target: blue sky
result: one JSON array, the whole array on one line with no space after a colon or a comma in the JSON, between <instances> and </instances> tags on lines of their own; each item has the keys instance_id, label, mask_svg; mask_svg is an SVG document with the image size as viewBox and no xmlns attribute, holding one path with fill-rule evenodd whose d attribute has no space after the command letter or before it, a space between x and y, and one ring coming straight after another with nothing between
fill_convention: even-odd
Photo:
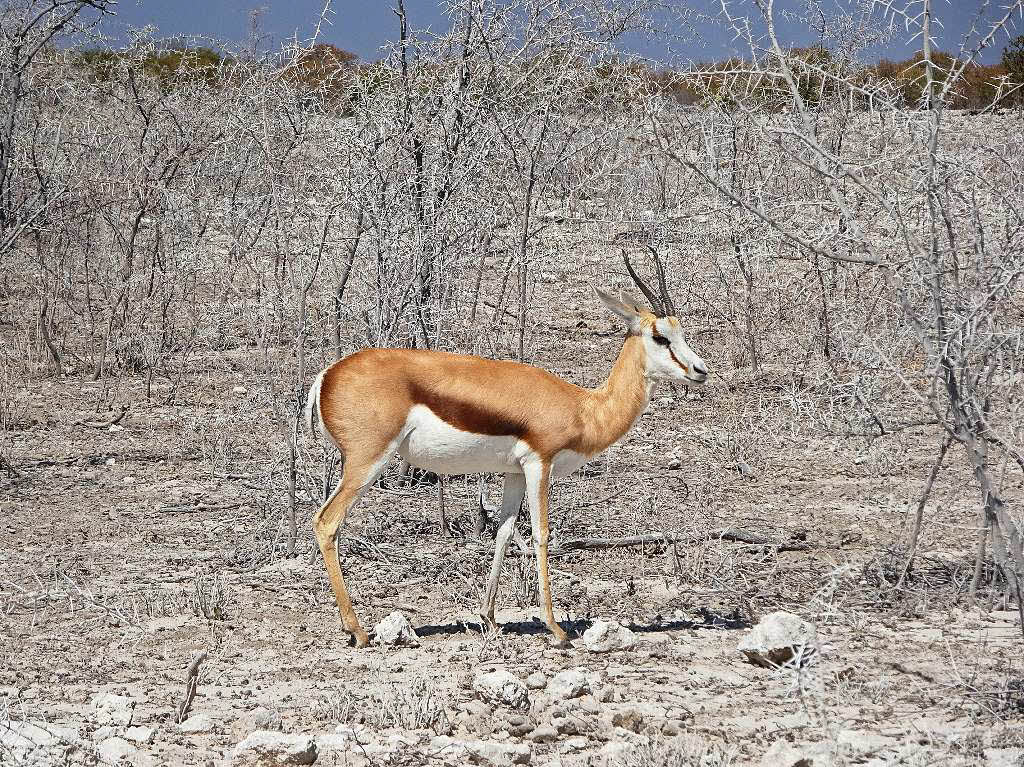
<instances>
[{"instance_id":1,"label":"blue sky","mask_svg":"<svg viewBox=\"0 0 1024 767\"><path fill-rule=\"evenodd\" d=\"M108 33L116 39L124 39L127 28L154 25L162 36L198 35L231 42L245 41L250 33L250 20L253 9L261 8L261 29L275 42L292 37L309 38L325 0L120 0L116 18L105 25ZM378 59L381 45L397 36L397 21L391 0L333 0L329 24L323 26L320 39L356 53L364 60ZM659 60L713 59L725 57L736 50L723 29L702 25L699 40L680 41L628 39L622 42L626 49ZM945 26L936 33L940 47L957 51L962 36L985 4L985 0L936 0L936 15ZM440 4L435 0L405 0L411 26L439 32L448 26ZM813 41L813 35L798 26L780 20L780 31L786 43L805 44ZM900 58L908 54L909 47L902 41L905 36L901 29L896 41L885 49L878 49L877 54ZM1005 34L983 59L988 62L997 61L1006 41ZM702 10L719 5L710 0L692 0L678 3ZM802 5L800 0L777 0L776 6L782 8ZM835 7L848 7L848 0L828 0ZM1015 34L1021 34L1022 26L1018 18Z\"/></svg>"}]
</instances>

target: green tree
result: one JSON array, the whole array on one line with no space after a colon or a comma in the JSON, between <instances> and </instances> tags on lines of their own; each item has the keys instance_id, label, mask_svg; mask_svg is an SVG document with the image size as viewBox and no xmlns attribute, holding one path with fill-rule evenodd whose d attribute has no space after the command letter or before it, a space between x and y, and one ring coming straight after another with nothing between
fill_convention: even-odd
<instances>
[{"instance_id":1,"label":"green tree","mask_svg":"<svg viewBox=\"0 0 1024 767\"><path fill-rule=\"evenodd\" d=\"M1024 35L1020 35L1010 41L1004 49L1002 56L1002 64L1012 82L1021 86L1016 95L1016 103L1024 109Z\"/></svg>"}]
</instances>

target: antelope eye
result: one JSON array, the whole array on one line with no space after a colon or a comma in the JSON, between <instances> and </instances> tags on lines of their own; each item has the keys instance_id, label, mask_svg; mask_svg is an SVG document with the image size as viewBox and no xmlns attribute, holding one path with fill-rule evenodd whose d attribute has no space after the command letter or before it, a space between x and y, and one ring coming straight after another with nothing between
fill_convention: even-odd
<instances>
[{"instance_id":1,"label":"antelope eye","mask_svg":"<svg viewBox=\"0 0 1024 767\"><path fill-rule=\"evenodd\" d=\"M652 340L657 344L661 346L668 347L671 342L667 337L659 335L653 335Z\"/></svg>"}]
</instances>

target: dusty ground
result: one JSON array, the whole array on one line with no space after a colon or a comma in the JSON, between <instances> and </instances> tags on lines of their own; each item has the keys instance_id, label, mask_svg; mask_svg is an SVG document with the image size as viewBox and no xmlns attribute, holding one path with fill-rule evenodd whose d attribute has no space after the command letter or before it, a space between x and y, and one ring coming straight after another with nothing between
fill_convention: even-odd
<instances>
[{"instance_id":1,"label":"dusty ground","mask_svg":"<svg viewBox=\"0 0 1024 767\"><path fill-rule=\"evenodd\" d=\"M534 764L796 764L801 753L817 764L1014 764L1012 747L1024 748L1024 675L1017 613L967 605L976 509L970 478L954 469L943 475L927 512L921 555L905 590L895 590L908 515L931 460L934 434L915 429L871 442L797 428L791 402L744 371L725 371L700 393L661 391L633 432L599 461L555 488L553 516L559 539L668 531L698 535L727 524L809 549L793 552L726 541L568 554L553 561L557 614L577 635L598 617L629 624L641 640L633 650L603 655L550 649L530 600L532 568L521 556L509 557L501 597L501 633L480 633L475 616L488 562L489 542L466 534L476 502L476 479L452 480L444 497L455 535L441 535L435 486L404 488L391 471L358 509L343 543L343 565L365 627L396 610L408 616L420 638L420 647L353 650L344 639L321 562L311 562L304 519L299 558L280 559L282 467L274 451L281 439L268 419L270 389L251 377L245 349L237 349L184 378L167 405L170 384L158 381L150 401L140 380L123 378L112 391L92 381L46 379L23 388L9 455L19 474L0 478L0 723L0 762L176 764L220 764L254 730L314 736L320 764L449 764L528 761ZM583 328L572 330L574 368L560 345L579 315L562 319L543 333L537 361L581 383L593 384L607 370L621 340L611 321L581 297ZM803 671L762 669L746 663L736 647L758 615L788 609L815 623L825 648ZM482 705L472 687L478 674L505 668L520 679L578 668L587 682L577 698L532 688L528 710ZM189 662L206 650L188 720L174 723ZM108 403L131 405L114 428L83 425ZM780 739L801 750L787 762ZM490 478L487 493L497 503L499 485ZM302 491L306 520L315 506Z\"/></svg>"}]
</instances>

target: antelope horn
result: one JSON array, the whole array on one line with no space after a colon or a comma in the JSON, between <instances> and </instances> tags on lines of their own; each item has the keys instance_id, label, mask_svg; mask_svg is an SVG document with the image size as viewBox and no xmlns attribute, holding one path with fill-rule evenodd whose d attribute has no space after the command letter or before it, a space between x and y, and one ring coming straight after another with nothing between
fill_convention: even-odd
<instances>
[{"instance_id":1,"label":"antelope horn","mask_svg":"<svg viewBox=\"0 0 1024 767\"><path fill-rule=\"evenodd\" d=\"M625 250L623 248L622 253L625 263L626 268L631 278L647 299L655 313L664 314L662 310L661 303L650 288L645 284L634 270Z\"/></svg>"},{"instance_id":2,"label":"antelope horn","mask_svg":"<svg viewBox=\"0 0 1024 767\"><path fill-rule=\"evenodd\" d=\"M647 245L654 259L659 288L661 295L663 314L668 315L675 315L676 311L668 291L666 282L664 266L661 258L653 246Z\"/></svg>"}]
</instances>

